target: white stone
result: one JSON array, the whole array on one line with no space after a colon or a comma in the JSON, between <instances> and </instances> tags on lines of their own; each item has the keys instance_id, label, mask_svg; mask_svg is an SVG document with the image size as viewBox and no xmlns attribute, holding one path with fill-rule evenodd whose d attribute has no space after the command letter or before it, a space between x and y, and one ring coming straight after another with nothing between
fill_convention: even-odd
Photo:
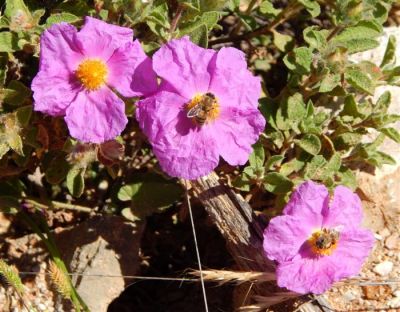
<instances>
[{"instance_id":1,"label":"white stone","mask_svg":"<svg viewBox=\"0 0 400 312\"><path fill-rule=\"evenodd\" d=\"M358 298L359 297L357 293L353 290L351 289L347 291L343 294L344 299L349 302L354 300Z\"/></svg>"},{"instance_id":2,"label":"white stone","mask_svg":"<svg viewBox=\"0 0 400 312\"><path fill-rule=\"evenodd\" d=\"M391 299L390 299L387 303L390 308L399 308L400 306L400 297L396 297Z\"/></svg>"},{"instance_id":3,"label":"white stone","mask_svg":"<svg viewBox=\"0 0 400 312\"><path fill-rule=\"evenodd\" d=\"M381 276L385 276L389 274L392 270L393 268L393 263L390 261L385 261L376 265L373 270L376 273Z\"/></svg>"},{"instance_id":4,"label":"white stone","mask_svg":"<svg viewBox=\"0 0 400 312\"><path fill-rule=\"evenodd\" d=\"M395 297L399 297L400 299L400 290L396 290L393 294Z\"/></svg>"}]
</instances>

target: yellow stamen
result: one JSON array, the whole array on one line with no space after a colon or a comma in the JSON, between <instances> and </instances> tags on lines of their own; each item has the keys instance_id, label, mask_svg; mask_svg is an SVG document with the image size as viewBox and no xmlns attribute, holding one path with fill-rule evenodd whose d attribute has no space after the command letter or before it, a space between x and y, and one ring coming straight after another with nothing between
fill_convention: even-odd
<instances>
[{"instance_id":1,"label":"yellow stamen","mask_svg":"<svg viewBox=\"0 0 400 312\"><path fill-rule=\"evenodd\" d=\"M80 63L75 73L78 79L86 89L91 91L99 89L103 85L105 84L107 78L108 72L107 66L102 60L96 59L87 59Z\"/></svg>"},{"instance_id":2,"label":"yellow stamen","mask_svg":"<svg viewBox=\"0 0 400 312\"><path fill-rule=\"evenodd\" d=\"M186 107L187 111L188 111L196 106L200 106L197 116L193 118L193 121L198 123L198 120L201 120L201 118L205 118L205 122L207 123L214 120L219 116L220 110L218 100L215 96L210 93L203 94L197 94L193 97L191 101L187 103Z\"/></svg>"},{"instance_id":3,"label":"yellow stamen","mask_svg":"<svg viewBox=\"0 0 400 312\"><path fill-rule=\"evenodd\" d=\"M336 231L327 229L323 228L325 229L315 231L308 240L308 243L313 253L320 256L327 256L331 255L333 251L337 248L339 235Z\"/></svg>"}]
</instances>

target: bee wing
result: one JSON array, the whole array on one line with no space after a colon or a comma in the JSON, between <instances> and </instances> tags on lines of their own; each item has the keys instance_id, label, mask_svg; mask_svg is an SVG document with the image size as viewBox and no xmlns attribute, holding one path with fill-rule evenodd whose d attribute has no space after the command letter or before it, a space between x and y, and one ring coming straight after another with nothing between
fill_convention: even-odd
<instances>
[{"instance_id":1,"label":"bee wing","mask_svg":"<svg viewBox=\"0 0 400 312\"><path fill-rule=\"evenodd\" d=\"M187 113L187 117L190 118L196 117L200 112L201 111L201 107L202 107L200 103L191 108L189 110Z\"/></svg>"}]
</instances>

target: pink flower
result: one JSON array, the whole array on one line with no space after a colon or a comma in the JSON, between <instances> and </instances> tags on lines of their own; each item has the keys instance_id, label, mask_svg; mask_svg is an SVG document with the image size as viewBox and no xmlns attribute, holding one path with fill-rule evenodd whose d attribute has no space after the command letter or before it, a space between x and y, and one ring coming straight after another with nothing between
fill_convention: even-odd
<instances>
[{"instance_id":1,"label":"pink flower","mask_svg":"<svg viewBox=\"0 0 400 312\"><path fill-rule=\"evenodd\" d=\"M111 90L114 88L125 97L141 96L155 91L157 87L156 77L152 69L151 61L144 53L138 41L132 41L133 33L131 29L108 24L90 17L86 17L85 24L79 32L74 26L64 23L54 25L44 32L41 38L40 65L39 72L32 82L32 88L34 92L35 110L43 112L53 116L64 116L71 135L84 142L100 143L114 138L122 132L127 122L124 102Z\"/></svg>"},{"instance_id":2,"label":"pink flower","mask_svg":"<svg viewBox=\"0 0 400 312\"><path fill-rule=\"evenodd\" d=\"M247 66L244 54L235 48L222 48L219 52L199 47L191 42L187 37L171 41L159 49L153 57L153 67L158 76L162 78L162 82L156 94L139 102L136 110L139 123L150 142L163 170L171 176L189 179L193 179L209 174L218 164L220 156L232 165L241 165L246 163L252 150L251 145L256 142L265 125L265 121L258 109L258 99L261 92L260 79L252 75Z\"/></svg>"},{"instance_id":3,"label":"pink flower","mask_svg":"<svg viewBox=\"0 0 400 312\"><path fill-rule=\"evenodd\" d=\"M373 247L374 241L373 233L360 227L362 216L362 209L359 197L346 187L340 186L336 187L331 200L328 191L325 186L308 181L302 184L293 194L282 215L272 219L264 232L264 250L267 257L278 262L277 273L277 279L278 285L298 293L312 293L319 294L329 289L333 283L347 277L358 274L364 261Z\"/></svg>"}]
</instances>

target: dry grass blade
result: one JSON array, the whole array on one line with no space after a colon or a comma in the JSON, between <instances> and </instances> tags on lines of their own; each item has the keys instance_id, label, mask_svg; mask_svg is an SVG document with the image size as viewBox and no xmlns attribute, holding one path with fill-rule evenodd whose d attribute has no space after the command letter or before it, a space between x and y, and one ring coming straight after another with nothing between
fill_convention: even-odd
<instances>
[{"instance_id":1,"label":"dry grass blade","mask_svg":"<svg viewBox=\"0 0 400 312\"><path fill-rule=\"evenodd\" d=\"M270 296L254 296L254 298L257 302L256 304L240 307L239 311L253 312L254 311L261 311L273 305L289 300L293 298L299 297L299 294L291 292L281 292L279 293L275 293Z\"/></svg>"},{"instance_id":2,"label":"dry grass blade","mask_svg":"<svg viewBox=\"0 0 400 312\"><path fill-rule=\"evenodd\" d=\"M202 272L205 281L209 281L218 282L221 284L228 283L236 283L240 284L246 282L262 282L273 281L277 279L274 273L262 272L250 272L252 271L244 272L237 271L217 270L203 270ZM190 273L195 276L199 276L201 272L197 271Z\"/></svg>"},{"instance_id":3,"label":"dry grass blade","mask_svg":"<svg viewBox=\"0 0 400 312\"><path fill-rule=\"evenodd\" d=\"M66 299L71 299L72 290L71 285L68 278L62 270L52 261L50 261L49 273L50 277L56 288L58 293L59 293Z\"/></svg>"},{"instance_id":4,"label":"dry grass blade","mask_svg":"<svg viewBox=\"0 0 400 312\"><path fill-rule=\"evenodd\" d=\"M22 296L24 292L24 287L22 282L19 276L19 273L16 267L14 266L9 265L4 261L0 259L0 273L4 278L9 285L14 288L17 293Z\"/></svg>"}]
</instances>

